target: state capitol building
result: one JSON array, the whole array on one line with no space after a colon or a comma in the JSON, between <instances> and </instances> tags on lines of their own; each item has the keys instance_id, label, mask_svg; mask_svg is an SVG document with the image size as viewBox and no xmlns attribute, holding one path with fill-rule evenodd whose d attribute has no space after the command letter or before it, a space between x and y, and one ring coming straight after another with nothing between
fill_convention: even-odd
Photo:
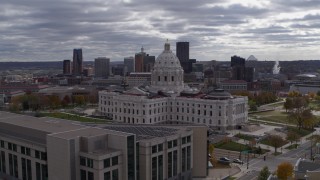
<instances>
[{"instance_id":1,"label":"state capitol building","mask_svg":"<svg viewBox=\"0 0 320 180\"><path fill-rule=\"evenodd\" d=\"M100 113L109 117L118 122L132 124L203 124L222 131L229 129L237 128L241 125L247 122L248 112L248 101L247 97L233 96L222 89L214 89L205 93L197 89L191 88L184 84L184 72L176 55L170 49L170 45L167 41L164 46L164 50L157 58L152 71L151 80L151 86L135 87L129 90L123 92L107 91L99 91L99 109Z\"/></svg>"}]
</instances>

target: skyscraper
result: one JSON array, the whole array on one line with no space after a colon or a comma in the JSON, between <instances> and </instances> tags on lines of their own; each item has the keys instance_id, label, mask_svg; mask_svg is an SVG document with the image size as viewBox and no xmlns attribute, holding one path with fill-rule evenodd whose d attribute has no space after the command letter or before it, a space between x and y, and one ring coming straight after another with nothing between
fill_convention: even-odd
<instances>
[{"instance_id":1,"label":"skyscraper","mask_svg":"<svg viewBox=\"0 0 320 180\"><path fill-rule=\"evenodd\" d=\"M71 74L71 60L64 60L63 63L63 74Z\"/></svg>"},{"instance_id":2,"label":"skyscraper","mask_svg":"<svg viewBox=\"0 0 320 180\"><path fill-rule=\"evenodd\" d=\"M134 57L125 57L124 60L124 64L126 71L126 73L131 74L129 73L134 72L134 67L135 69L134 62Z\"/></svg>"},{"instance_id":3,"label":"skyscraper","mask_svg":"<svg viewBox=\"0 0 320 180\"><path fill-rule=\"evenodd\" d=\"M189 61L189 42L177 42L176 45L176 54L181 64L182 61Z\"/></svg>"},{"instance_id":4,"label":"skyscraper","mask_svg":"<svg viewBox=\"0 0 320 180\"><path fill-rule=\"evenodd\" d=\"M176 54L185 73L189 73L192 72L192 62L190 62L189 57L189 42L177 42L176 45Z\"/></svg>"},{"instance_id":5,"label":"skyscraper","mask_svg":"<svg viewBox=\"0 0 320 180\"><path fill-rule=\"evenodd\" d=\"M155 56L150 56L144 52L144 48L142 46L141 51L141 52L135 54L135 72L151 72L152 69L154 65L155 60Z\"/></svg>"},{"instance_id":6,"label":"skyscraper","mask_svg":"<svg viewBox=\"0 0 320 180\"><path fill-rule=\"evenodd\" d=\"M135 54L135 72L143 72L143 68L144 70L143 65L144 67L143 63L143 59L146 54L144 51L144 49L142 46L141 51L141 52Z\"/></svg>"},{"instance_id":7,"label":"skyscraper","mask_svg":"<svg viewBox=\"0 0 320 180\"><path fill-rule=\"evenodd\" d=\"M241 67L245 67L245 59L239 56L234 55L234 56L231 57L231 67L240 66Z\"/></svg>"},{"instance_id":8,"label":"skyscraper","mask_svg":"<svg viewBox=\"0 0 320 180\"><path fill-rule=\"evenodd\" d=\"M82 49L74 49L73 52L73 75L81 75L83 70L83 60Z\"/></svg>"},{"instance_id":9,"label":"skyscraper","mask_svg":"<svg viewBox=\"0 0 320 180\"><path fill-rule=\"evenodd\" d=\"M144 69L143 67L143 72L151 72L153 68L155 61L155 56L149 56L149 54L145 54L147 55L143 57L143 65Z\"/></svg>"},{"instance_id":10,"label":"skyscraper","mask_svg":"<svg viewBox=\"0 0 320 180\"><path fill-rule=\"evenodd\" d=\"M110 59L105 57L99 57L95 59L95 77L108 78L108 77L110 74Z\"/></svg>"}]
</instances>

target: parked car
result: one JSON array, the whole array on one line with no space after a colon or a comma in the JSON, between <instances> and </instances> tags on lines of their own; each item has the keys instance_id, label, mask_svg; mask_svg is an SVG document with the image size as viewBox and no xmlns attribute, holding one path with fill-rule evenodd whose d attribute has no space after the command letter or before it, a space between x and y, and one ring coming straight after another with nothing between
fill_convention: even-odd
<instances>
[{"instance_id":1,"label":"parked car","mask_svg":"<svg viewBox=\"0 0 320 180\"><path fill-rule=\"evenodd\" d=\"M241 164L241 165L245 163L239 159L235 159L234 158L233 163L240 164Z\"/></svg>"},{"instance_id":2,"label":"parked car","mask_svg":"<svg viewBox=\"0 0 320 180\"><path fill-rule=\"evenodd\" d=\"M221 157L218 161L219 163L229 165L231 161L230 160L229 158L225 157Z\"/></svg>"}]
</instances>

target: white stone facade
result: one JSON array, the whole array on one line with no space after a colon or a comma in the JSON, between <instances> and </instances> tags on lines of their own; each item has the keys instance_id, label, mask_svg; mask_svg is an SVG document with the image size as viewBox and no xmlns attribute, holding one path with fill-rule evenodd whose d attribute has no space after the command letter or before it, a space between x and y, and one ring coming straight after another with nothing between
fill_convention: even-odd
<instances>
[{"instance_id":1,"label":"white stone facade","mask_svg":"<svg viewBox=\"0 0 320 180\"><path fill-rule=\"evenodd\" d=\"M248 117L247 110L247 97L239 97L222 100L201 99L197 98L177 97L168 97L154 98L150 99L146 96L126 95L114 92L100 91L99 94L99 111L103 114L118 122L134 124L151 124L172 122L174 123L178 122L182 123L203 124L221 129L233 128L246 122Z\"/></svg>"},{"instance_id":2,"label":"white stone facade","mask_svg":"<svg viewBox=\"0 0 320 180\"><path fill-rule=\"evenodd\" d=\"M206 94L197 90L191 89L184 85L183 76L183 70L177 57L171 52L169 43L166 43L164 51L160 54L155 63L151 76L151 86L145 89L135 88L122 93L117 92L103 91L99 91L99 110L101 114L109 117L118 122L134 124L184 123L197 124L204 124L209 126L216 127L221 130L230 129L246 122L248 115L247 97L234 97L222 90L217 91Z\"/></svg>"}]
</instances>

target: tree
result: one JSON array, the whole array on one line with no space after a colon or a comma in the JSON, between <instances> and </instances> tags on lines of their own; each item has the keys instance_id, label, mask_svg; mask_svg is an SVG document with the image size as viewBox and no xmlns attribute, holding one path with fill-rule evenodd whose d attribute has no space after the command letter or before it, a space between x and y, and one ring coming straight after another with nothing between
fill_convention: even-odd
<instances>
[{"instance_id":1,"label":"tree","mask_svg":"<svg viewBox=\"0 0 320 180\"><path fill-rule=\"evenodd\" d=\"M299 129L300 130L302 126L303 128L304 123L306 120L314 118L313 114L312 114L311 110L308 106L308 102L306 98L304 97L294 97L293 99L292 97L293 103L293 107L290 111L288 117L288 119L296 122Z\"/></svg>"},{"instance_id":2,"label":"tree","mask_svg":"<svg viewBox=\"0 0 320 180\"><path fill-rule=\"evenodd\" d=\"M248 105L249 105L250 111L257 111L258 108L256 102L252 100L249 100Z\"/></svg>"},{"instance_id":3,"label":"tree","mask_svg":"<svg viewBox=\"0 0 320 180\"><path fill-rule=\"evenodd\" d=\"M288 162L284 162L280 164L279 163L277 170L276 174L277 174L278 179L282 180L286 180L292 177L293 173L293 165Z\"/></svg>"},{"instance_id":4,"label":"tree","mask_svg":"<svg viewBox=\"0 0 320 180\"><path fill-rule=\"evenodd\" d=\"M295 140L295 142L299 141L301 137L300 137L298 133L297 135L297 133L292 131L288 131L286 139L289 141L290 141L291 145L293 141L294 142Z\"/></svg>"},{"instance_id":5,"label":"tree","mask_svg":"<svg viewBox=\"0 0 320 180\"><path fill-rule=\"evenodd\" d=\"M275 135L270 135L268 139L269 142L271 146L275 148L275 155L277 152L277 148L281 147L284 143L284 141L281 136Z\"/></svg>"},{"instance_id":6,"label":"tree","mask_svg":"<svg viewBox=\"0 0 320 180\"><path fill-rule=\"evenodd\" d=\"M214 145L212 144L210 144L208 148L209 153L211 156L212 158L214 150Z\"/></svg>"},{"instance_id":7,"label":"tree","mask_svg":"<svg viewBox=\"0 0 320 180\"><path fill-rule=\"evenodd\" d=\"M286 113L289 109L290 111L293 107L293 102L292 98L288 98L290 97L286 98L286 100L284 104L284 108L286 109Z\"/></svg>"},{"instance_id":8,"label":"tree","mask_svg":"<svg viewBox=\"0 0 320 180\"><path fill-rule=\"evenodd\" d=\"M73 95L74 103L78 105L82 105L86 103L85 98L83 95L75 95L74 97Z\"/></svg>"},{"instance_id":9,"label":"tree","mask_svg":"<svg viewBox=\"0 0 320 180\"><path fill-rule=\"evenodd\" d=\"M299 97L302 95L297 91L292 91L288 93L288 96L291 97Z\"/></svg>"},{"instance_id":10,"label":"tree","mask_svg":"<svg viewBox=\"0 0 320 180\"><path fill-rule=\"evenodd\" d=\"M70 104L71 102L71 100L69 96L67 94L63 99L63 100L66 104Z\"/></svg>"},{"instance_id":11,"label":"tree","mask_svg":"<svg viewBox=\"0 0 320 180\"><path fill-rule=\"evenodd\" d=\"M259 180L267 180L271 173L270 172L267 166L266 166L264 167L263 167L259 174L258 179Z\"/></svg>"},{"instance_id":12,"label":"tree","mask_svg":"<svg viewBox=\"0 0 320 180\"><path fill-rule=\"evenodd\" d=\"M53 109L54 109L61 105L61 102L59 97L55 95L50 95L49 97L48 95L49 102L49 106Z\"/></svg>"}]
</instances>

